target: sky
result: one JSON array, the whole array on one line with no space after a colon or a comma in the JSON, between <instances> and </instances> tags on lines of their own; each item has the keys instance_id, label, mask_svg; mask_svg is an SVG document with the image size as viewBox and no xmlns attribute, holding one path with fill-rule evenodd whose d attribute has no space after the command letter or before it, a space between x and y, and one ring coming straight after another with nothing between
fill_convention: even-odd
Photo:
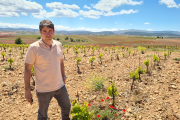
<instances>
[{"instance_id":1,"label":"sky","mask_svg":"<svg viewBox=\"0 0 180 120\"><path fill-rule=\"evenodd\" d=\"M68 30L66 31L75 30L83 30L95 32L104 31L112 31L133 29L153 31L180 31L180 0L55 0L0 0L0 28L27 28L38 29L40 21L46 19L52 21L55 26L55 30L59 31L60 30Z\"/></svg>"}]
</instances>

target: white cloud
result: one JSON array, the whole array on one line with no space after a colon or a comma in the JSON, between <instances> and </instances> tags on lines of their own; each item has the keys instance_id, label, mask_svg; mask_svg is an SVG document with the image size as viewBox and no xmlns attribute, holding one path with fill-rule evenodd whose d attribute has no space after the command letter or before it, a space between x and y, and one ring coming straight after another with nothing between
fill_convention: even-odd
<instances>
[{"instance_id":1,"label":"white cloud","mask_svg":"<svg viewBox=\"0 0 180 120\"><path fill-rule=\"evenodd\" d=\"M89 7L86 5L84 5L84 8L89 9L91 9L91 7Z\"/></svg>"},{"instance_id":2,"label":"white cloud","mask_svg":"<svg viewBox=\"0 0 180 120\"><path fill-rule=\"evenodd\" d=\"M45 15L46 17L47 13L45 10L42 10L38 13L32 13L32 16L35 18L44 18Z\"/></svg>"},{"instance_id":3,"label":"white cloud","mask_svg":"<svg viewBox=\"0 0 180 120\"><path fill-rule=\"evenodd\" d=\"M18 13L14 12L0 12L0 17L20 17L20 15Z\"/></svg>"},{"instance_id":4,"label":"white cloud","mask_svg":"<svg viewBox=\"0 0 180 120\"><path fill-rule=\"evenodd\" d=\"M119 29L115 28L110 29L102 28L104 29L89 28L80 27L78 28L72 28L65 26L60 25L56 25L54 26L56 31L61 30L72 31L76 31L81 30L94 32L107 31L116 31ZM0 22L0 27L5 28L28 28L35 29L39 29L39 26L37 25L30 25L18 23L13 24L11 23L4 23Z\"/></svg>"},{"instance_id":5,"label":"white cloud","mask_svg":"<svg viewBox=\"0 0 180 120\"><path fill-rule=\"evenodd\" d=\"M116 8L122 5L139 5L143 3L143 1L139 1L139 2L131 0L100 0L96 5L92 5L94 6L92 7L98 10L109 12L110 11L114 8Z\"/></svg>"},{"instance_id":6,"label":"white cloud","mask_svg":"<svg viewBox=\"0 0 180 120\"><path fill-rule=\"evenodd\" d=\"M59 30L71 30L71 28L70 27L66 27L61 25L60 25L53 26L56 28L54 29L58 31Z\"/></svg>"},{"instance_id":7,"label":"white cloud","mask_svg":"<svg viewBox=\"0 0 180 120\"><path fill-rule=\"evenodd\" d=\"M60 2L55 2L53 3L46 3L46 7L48 7L52 9L62 9L63 8L63 4Z\"/></svg>"},{"instance_id":8,"label":"white cloud","mask_svg":"<svg viewBox=\"0 0 180 120\"><path fill-rule=\"evenodd\" d=\"M117 22L114 23L117 24Z\"/></svg>"},{"instance_id":9,"label":"white cloud","mask_svg":"<svg viewBox=\"0 0 180 120\"><path fill-rule=\"evenodd\" d=\"M80 9L80 7L76 5L75 4L71 5L64 4L63 7L67 9L71 9L78 10Z\"/></svg>"},{"instance_id":10,"label":"white cloud","mask_svg":"<svg viewBox=\"0 0 180 120\"><path fill-rule=\"evenodd\" d=\"M85 17L97 19L101 17L99 16L102 15L102 12L93 10L86 11L80 10L79 13Z\"/></svg>"},{"instance_id":11,"label":"white cloud","mask_svg":"<svg viewBox=\"0 0 180 120\"><path fill-rule=\"evenodd\" d=\"M154 29L147 29L148 31L152 31Z\"/></svg>"},{"instance_id":12,"label":"white cloud","mask_svg":"<svg viewBox=\"0 0 180 120\"><path fill-rule=\"evenodd\" d=\"M23 12L21 12L21 15L26 16L27 16L27 13Z\"/></svg>"},{"instance_id":13,"label":"white cloud","mask_svg":"<svg viewBox=\"0 0 180 120\"><path fill-rule=\"evenodd\" d=\"M148 24L151 24L147 22L143 24L150 25Z\"/></svg>"},{"instance_id":14,"label":"white cloud","mask_svg":"<svg viewBox=\"0 0 180 120\"><path fill-rule=\"evenodd\" d=\"M49 8L54 10L52 12L48 12L44 10L42 10L38 13L33 13L32 15L36 18L42 18L57 17L75 17L79 16L79 13L76 12L70 9L80 10L79 9L81 8L74 4L73 5L63 4L60 2L54 2L52 3L46 3L46 7L50 7Z\"/></svg>"},{"instance_id":15,"label":"white cloud","mask_svg":"<svg viewBox=\"0 0 180 120\"><path fill-rule=\"evenodd\" d=\"M175 0L161 0L159 1L162 5L163 4L167 5L168 8L173 8L174 7L179 8L180 6L180 4L177 5L174 1Z\"/></svg>"},{"instance_id":16,"label":"white cloud","mask_svg":"<svg viewBox=\"0 0 180 120\"><path fill-rule=\"evenodd\" d=\"M63 10L65 9L61 10L54 9L54 11L50 13L48 13L48 17L77 17L79 14L69 9Z\"/></svg>"},{"instance_id":17,"label":"white cloud","mask_svg":"<svg viewBox=\"0 0 180 120\"><path fill-rule=\"evenodd\" d=\"M0 22L0 27L7 28L26 28L37 29L40 27L37 25L30 25L18 23L14 24L10 23L4 23Z\"/></svg>"},{"instance_id":18,"label":"white cloud","mask_svg":"<svg viewBox=\"0 0 180 120\"><path fill-rule=\"evenodd\" d=\"M79 16L79 14L69 9L64 9L66 10L62 9L63 10L54 9L53 12L48 12L44 10L41 10L40 13L33 13L32 15L36 18L42 18L57 17L75 17Z\"/></svg>"},{"instance_id":19,"label":"white cloud","mask_svg":"<svg viewBox=\"0 0 180 120\"><path fill-rule=\"evenodd\" d=\"M4 14L3 17L19 17L19 14L17 14L23 12L28 13L37 13L44 8L39 4L38 3L24 0L0 0L0 7L1 15Z\"/></svg>"},{"instance_id":20,"label":"white cloud","mask_svg":"<svg viewBox=\"0 0 180 120\"><path fill-rule=\"evenodd\" d=\"M5 17L17 17L21 16L18 14L21 13L21 15L27 16L27 13L32 13L32 16L36 18L60 17L75 17L79 15L78 13L71 10L71 9L78 10L81 8L74 4L73 5L63 4L60 2L48 3L45 5L54 11L50 12L47 12L47 11L43 9L43 7L39 4L38 3L25 0L0 0L0 16Z\"/></svg>"},{"instance_id":21,"label":"white cloud","mask_svg":"<svg viewBox=\"0 0 180 120\"><path fill-rule=\"evenodd\" d=\"M132 23L129 24L132 25Z\"/></svg>"},{"instance_id":22,"label":"white cloud","mask_svg":"<svg viewBox=\"0 0 180 120\"><path fill-rule=\"evenodd\" d=\"M84 18L78 18L82 20Z\"/></svg>"},{"instance_id":23,"label":"white cloud","mask_svg":"<svg viewBox=\"0 0 180 120\"><path fill-rule=\"evenodd\" d=\"M119 12L111 12L111 11L107 13L104 13L104 16L110 16L117 15L126 14L137 13L138 11L139 10L135 10L135 11L131 9L129 10L122 10Z\"/></svg>"},{"instance_id":24,"label":"white cloud","mask_svg":"<svg viewBox=\"0 0 180 120\"><path fill-rule=\"evenodd\" d=\"M80 7L74 4L73 5L63 4L60 2L54 2L52 3L46 3L46 7L48 7L52 9L70 9L79 10L80 8Z\"/></svg>"}]
</instances>

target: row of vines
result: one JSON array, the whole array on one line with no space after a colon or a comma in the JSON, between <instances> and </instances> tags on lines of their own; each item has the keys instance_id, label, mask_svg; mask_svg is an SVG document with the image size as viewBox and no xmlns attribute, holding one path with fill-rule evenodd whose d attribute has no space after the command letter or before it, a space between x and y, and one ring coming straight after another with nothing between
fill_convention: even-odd
<instances>
[{"instance_id":1,"label":"row of vines","mask_svg":"<svg viewBox=\"0 0 180 120\"><path fill-rule=\"evenodd\" d=\"M125 58L131 56L137 56L143 54L147 51L162 51L163 56L165 61L170 56L172 52L179 51L179 49L176 45L176 47L172 46L168 46L163 48L159 48L155 47L148 48L141 46L136 47L138 48L131 48L122 46L108 47L104 47L100 48L99 46L86 45L88 46L82 45L63 45L63 50L64 60L68 61L67 60L66 55L70 52L74 54L74 58L76 61L77 73L80 74L82 73L80 67L80 63L82 62L82 58L88 58L88 62L91 67L89 68L92 69L96 69L93 67L95 61L99 61L98 62L101 67L104 63L103 59L109 57L109 60L113 62L115 60L119 61L121 58ZM73 106L71 111L73 119L74 120L82 120L101 119L105 120L109 118L114 119L119 119L123 117L127 117L125 115L126 109L117 109L116 106L116 98L118 95L118 90L116 84L111 79L111 84L107 89L107 91L108 97L100 99L99 102L103 103L107 103L105 107L100 104L100 106L93 106L93 105L95 101L93 100L84 103L84 105L81 105L78 99L73 101L72 104ZM0 49L2 58L1 61L7 61L9 65L8 71L9 70L13 70L14 68L12 67L14 60L12 56L13 53L15 53L19 52L19 55L23 58L22 54L25 54L27 50L29 45L4 44L0 44ZM141 74L146 74L150 73L149 67L150 63L150 59L147 59L142 63L146 66L146 70L142 69L140 63L141 61L139 56L139 65L135 70L130 72L129 76L132 80L131 88L130 91L133 91L134 82L137 81L141 82ZM98 77L94 77L91 84L94 84L91 86L94 91L100 91L105 88L104 87L104 80ZM153 61L154 66L154 68L159 61L160 63L160 56L159 54L155 54L151 56ZM33 67L31 73L33 77L34 72ZM137 118L136 113L134 113L134 117ZM176 58L174 58L178 60L180 59ZM77 96L78 98L78 93Z\"/></svg>"}]
</instances>

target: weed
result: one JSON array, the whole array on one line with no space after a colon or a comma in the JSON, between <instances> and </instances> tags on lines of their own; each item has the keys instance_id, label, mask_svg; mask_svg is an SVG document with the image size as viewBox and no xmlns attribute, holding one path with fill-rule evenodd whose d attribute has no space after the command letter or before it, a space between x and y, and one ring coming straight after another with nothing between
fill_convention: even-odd
<instances>
[{"instance_id":1,"label":"weed","mask_svg":"<svg viewBox=\"0 0 180 120\"><path fill-rule=\"evenodd\" d=\"M173 60L180 61L180 58L173 58Z\"/></svg>"},{"instance_id":2,"label":"weed","mask_svg":"<svg viewBox=\"0 0 180 120\"><path fill-rule=\"evenodd\" d=\"M152 57L152 55L146 55L146 57Z\"/></svg>"},{"instance_id":3,"label":"weed","mask_svg":"<svg viewBox=\"0 0 180 120\"><path fill-rule=\"evenodd\" d=\"M85 82L84 83L89 91L101 91L99 90L104 89L105 85L105 81L106 82L109 80L107 78L102 76L103 75L97 74L92 73L89 77L87 77Z\"/></svg>"},{"instance_id":4,"label":"weed","mask_svg":"<svg viewBox=\"0 0 180 120\"><path fill-rule=\"evenodd\" d=\"M84 105L80 105L80 104L78 101L76 104L74 100L72 103L73 107L71 111L72 115L72 120L91 120L93 115L91 111L90 113L88 110L88 103L84 103Z\"/></svg>"}]
</instances>

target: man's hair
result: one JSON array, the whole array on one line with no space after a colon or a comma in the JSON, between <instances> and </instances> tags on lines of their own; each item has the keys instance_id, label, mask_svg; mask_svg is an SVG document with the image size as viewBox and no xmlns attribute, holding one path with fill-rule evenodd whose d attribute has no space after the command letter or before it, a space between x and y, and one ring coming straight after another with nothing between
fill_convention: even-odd
<instances>
[{"instance_id":1,"label":"man's hair","mask_svg":"<svg viewBox=\"0 0 180 120\"><path fill-rule=\"evenodd\" d=\"M44 26L51 28L54 30L54 24L49 20L42 20L39 25L39 30L41 31Z\"/></svg>"}]
</instances>

